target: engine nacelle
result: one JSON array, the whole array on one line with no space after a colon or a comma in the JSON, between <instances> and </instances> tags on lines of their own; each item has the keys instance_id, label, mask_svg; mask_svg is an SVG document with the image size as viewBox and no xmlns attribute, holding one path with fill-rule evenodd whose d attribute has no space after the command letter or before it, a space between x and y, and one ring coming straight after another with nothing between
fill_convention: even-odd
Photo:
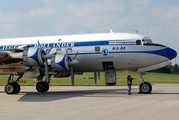
<instances>
[{"instance_id":1,"label":"engine nacelle","mask_svg":"<svg viewBox=\"0 0 179 120\"><path fill-rule=\"evenodd\" d=\"M51 67L53 72L65 72L70 70L70 68L68 62L68 55L55 55L55 56L51 58Z\"/></svg>"},{"instance_id":2,"label":"engine nacelle","mask_svg":"<svg viewBox=\"0 0 179 120\"><path fill-rule=\"evenodd\" d=\"M28 47L24 49L23 54L23 60L26 66L39 66L40 64L40 66L44 64L44 60L42 58L43 54L44 56L44 51L42 49L35 47Z\"/></svg>"}]
</instances>

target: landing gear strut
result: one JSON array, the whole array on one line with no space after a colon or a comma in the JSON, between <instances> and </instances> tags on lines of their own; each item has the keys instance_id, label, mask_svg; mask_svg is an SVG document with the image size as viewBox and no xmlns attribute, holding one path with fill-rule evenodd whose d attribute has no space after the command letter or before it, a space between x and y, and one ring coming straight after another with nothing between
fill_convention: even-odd
<instances>
[{"instance_id":1,"label":"landing gear strut","mask_svg":"<svg viewBox=\"0 0 179 120\"><path fill-rule=\"evenodd\" d=\"M140 73L140 77L142 78L143 83L140 84L139 89L139 93L148 94L150 94L152 90L152 85L150 83L146 82L144 82L143 74L144 75L143 73Z\"/></svg>"},{"instance_id":2,"label":"landing gear strut","mask_svg":"<svg viewBox=\"0 0 179 120\"><path fill-rule=\"evenodd\" d=\"M24 75L19 75L18 79L14 82L13 81L13 76L11 73L8 80L8 82L5 87L5 92L8 94L18 94L19 93L21 88L20 89L20 85L16 82Z\"/></svg>"}]
</instances>

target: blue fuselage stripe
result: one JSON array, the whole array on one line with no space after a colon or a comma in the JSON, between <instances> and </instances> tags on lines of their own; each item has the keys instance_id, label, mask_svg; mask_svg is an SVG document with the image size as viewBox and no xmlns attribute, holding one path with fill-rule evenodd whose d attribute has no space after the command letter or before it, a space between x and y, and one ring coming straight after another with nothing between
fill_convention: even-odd
<instances>
[{"instance_id":1,"label":"blue fuselage stripe","mask_svg":"<svg viewBox=\"0 0 179 120\"><path fill-rule=\"evenodd\" d=\"M108 40L106 41L97 41L81 42L68 42L54 43L54 49L55 48L60 48L73 47L77 47L92 46L96 46L111 45L136 45L136 43L131 41L129 41L123 42L126 40ZM15 49L21 46L23 46L23 44L19 45L6 45L0 46L0 50L13 49ZM41 44L42 48L46 49L50 48L53 44L53 43L43 43ZM39 47L39 45L37 44L30 44L30 47Z\"/></svg>"},{"instance_id":2,"label":"blue fuselage stripe","mask_svg":"<svg viewBox=\"0 0 179 120\"><path fill-rule=\"evenodd\" d=\"M115 52L117 51L113 52L109 52L109 54L113 54L118 53L116 54L127 53L142 53L153 54L165 57L171 59L169 60L173 59L174 56L176 56L176 52L172 49L167 47L167 48L159 50L151 51L119 51ZM93 52L91 53L78 53L78 55L82 55L95 54L102 54L102 52ZM74 55L77 53L70 53L72 54L68 54L70 55Z\"/></svg>"}]
</instances>

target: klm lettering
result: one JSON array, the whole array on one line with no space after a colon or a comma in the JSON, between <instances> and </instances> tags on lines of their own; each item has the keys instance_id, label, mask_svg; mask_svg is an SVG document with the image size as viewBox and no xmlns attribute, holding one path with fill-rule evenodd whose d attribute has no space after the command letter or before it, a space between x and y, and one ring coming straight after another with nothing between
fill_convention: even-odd
<instances>
[{"instance_id":1,"label":"klm lettering","mask_svg":"<svg viewBox=\"0 0 179 120\"><path fill-rule=\"evenodd\" d=\"M125 50L125 47L113 47L112 50Z\"/></svg>"}]
</instances>

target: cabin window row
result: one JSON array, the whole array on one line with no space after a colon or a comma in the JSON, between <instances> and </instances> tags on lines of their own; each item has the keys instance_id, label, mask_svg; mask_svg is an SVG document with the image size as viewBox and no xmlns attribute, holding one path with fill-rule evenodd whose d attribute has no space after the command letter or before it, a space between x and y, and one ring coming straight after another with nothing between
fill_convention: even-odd
<instances>
[{"instance_id":1,"label":"cabin window row","mask_svg":"<svg viewBox=\"0 0 179 120\"><path fill-rule=\"evenodd\" d=\"M62 53L62 49L61 48L57 48L59 49L56 49L56 53ZM99 52L100 51L100 47L95 47L95 52ZM66 48L68 52L69 53L73 52L72 48ZM50 50L51 49L46 49L46 52L49 52Z\"/></svg>"}]
</instances>

